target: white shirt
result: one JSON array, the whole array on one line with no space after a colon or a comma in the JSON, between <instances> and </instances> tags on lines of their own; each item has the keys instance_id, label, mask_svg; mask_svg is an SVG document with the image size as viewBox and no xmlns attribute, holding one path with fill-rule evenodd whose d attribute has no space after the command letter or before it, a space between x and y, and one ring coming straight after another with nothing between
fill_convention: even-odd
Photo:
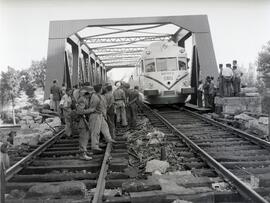
<instances>
[{"instance_id":1,"label":"white shirt","mask_svg":"<svg viewBox=\"0 0 270 203\"><path fill-rule=\"evenodd\" d=\"M242 73L239 69L234 69L233 71L234 77L239 78L241 77Z\"/></svg>"},{"instance_id":2,"label":"white shirt","mask_svg":"<svg viewBox=\"0 0 270 203\"><path fill-rule=\"evenodd\" d=\"M222 76L228 77L232 77L233 76L233 72L231 68L226 67L224 68L223 68L222 72Z\"/></svg>"}]
</instances>

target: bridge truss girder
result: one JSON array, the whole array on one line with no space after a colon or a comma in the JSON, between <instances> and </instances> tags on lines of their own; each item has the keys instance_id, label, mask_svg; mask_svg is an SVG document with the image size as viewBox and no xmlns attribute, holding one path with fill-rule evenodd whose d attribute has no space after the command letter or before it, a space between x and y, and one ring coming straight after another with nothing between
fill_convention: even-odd
<instances>
[{"instance_id":1,"label":"bridge truss girder","mask_svg":"<svg viewBox=\"0 0 270 203\"><path fill-rule=\"evenodd\" d=\"M123 66L134 66L135 62L131 65L130 61L124 59L129 57L120 57L124 53L133 53L131 52L141 53L145 47L145 42L149 42L167 37L182 46L184 41L192 35L192 42L195 49L192 58L196 59L192 66L192 70L196 70L192 76L195 79L194 88L199 80L206 77L207 75L211 75L217 78L218 73L208 20L206 15L191 15L189 16L139 17L133 18L98 19L82 20L50 21L47 64L45 87L45 98L47 98L49 93L49 88L55 78L61 83L63 81L65 68L65 54L66 44L69 38L76 37L73 48L75 55L73 62L72 86L78 83L78 70L81 69L79 57L83 55L84 64L88 64L87 69L95 68L99 66L106 68L107 71L116 67L115 64ZM111 32L89 35L84 37L79 34L84 29L90 29L95 27L100 28L104 27L113 31ZM170 24L180 28L174 33L162 33L152 30L157 29ZM127 33L136 33L138 36L124 35ZM112 61L105 60L106 55L110 59L116 59ZM125 37L119 36L115 37L118 32ZM99 42L105 44L105 46L98 46ZM113 56L120 54L118 58ZM118 63L121 58L122 64ZM90 66L93 62L94 66ZM127 26L130 28L125 29ZM137 28L131 28L132 26ZM155 40L153 36L156 36Z\"/></svg>"}]
</instances>

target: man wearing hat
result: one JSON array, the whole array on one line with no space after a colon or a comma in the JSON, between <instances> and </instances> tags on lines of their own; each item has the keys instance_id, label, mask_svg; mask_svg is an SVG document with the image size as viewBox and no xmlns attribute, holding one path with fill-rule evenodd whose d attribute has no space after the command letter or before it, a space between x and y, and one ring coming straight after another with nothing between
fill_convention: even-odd
<instances>
[{"instance_id":1,"label":"man wearing hat","mask_svg":"<svg viewBox=\"0 0 270 203\"><path fill-rule=\"evenodd\" d=\"M100 84L94 86L95 93L92 96L90 102L90 107L88 111L90 114L89 120L91 135L91 147L94 153L102 151L99 147L99 145L100 131L103 134L106 141L109 142L115 143L115 140L112 139L110 134L108 125L106 121L107 117L107 103L105 98L104 95L101 95L102 88L102 84Z\"/></svg>"},{"instance_id":2,"label":"man wearing hat","mask_svg":"<svg viewBox=\"0 0 270 203\"><path fill-rule=\"evenodd\" d=\"M222 98L224 95L224 86L223 88L224 82L223 83L224 79L222 75L223 69L223 64L219 64L219 68L220 70L219 74L218 81L219 94Z\"/></svg>"},{"instance_id":3,"label":"man wearing hat","mask_svg":"<svg viewBox=\"0 0 270 203\"><path fill-rule=\"evenodd\" d=\"M233 92L234 96L239 96L241 85L241 76L244 74L238 69L237 60L233 60L233 83L232 81L233 85L233 90L234 90Z\"/></svg>"},{"instance_id":4,"label":"man wearing hat","mask_svg":"<svg viewBox=\"0 0 270 203\"><path fill-rule=\"evenodd\" d=\"M126 98L124 90L121 87L121 82L117 81L116 84L117 89L113 92L113 94L115 101L116 115L116 119L119 124L120 120L122 121L122 126L127 126L126 110L125 107Z\"/></svg>"},{"instance_id":5,"label":"man wearing hat","mask_svg":"<svg viewBox=\"0 0 270 203\"><path fill-rule=\"evenodd\" d=\"M206 108L210 108L211 107L210 100L210 96L209 92L211 79L210 76L207 76L205 80L205 83L203 84L204 100L205 106Z\"/></svg>"},{"instance_id":6,"label":"man wearing hat","mask_svg":"<svg viewBox=\"0 0 270 203\"><path fill-rule=\"evenodd\" d=\"M91 160L93 158L89 156L89 152L87 151L87 147L89 139L90 131L89 125L87 122L89 115L89 110L88 110L90 107L89 103L91 95L94 91L93 89L84 87L85 88L80 89L80 96L77 103L77 114L80 115L79 120L78 128L80 133L79 134L79 145L80 155L81 159L87 160Z\"/></svg>"},{"instance_id":7,"label":"man wearing hat","mask_svg":"<svg viewBox=\"0 0 270 203\"><path fill-rule=\"evenodd\" d=\"M137 106L139 102L139 87L137 86L135 86L134 89L129 89L127 97L128 101L128 106L127 104L129 114L129 118L128 122L129 126L131 129L136 127L137 119L138 106Z\"/></svg>"},{"instance_id":8,"label":"man wearing hat","mask_svg":"<svg viewBox=\"0 0 270 203\"><path fill-rule=\"evenodd\" d=\"M115 122L114 124L115 118L115 108L114 104L115 102L114 97L112 91L112 87L109 83L105 88L106 93L105 93L104 97L105 96L107 104L107 122L109 127L110 133L112 138L115 138Z\"/></svg>"},{"instance_id":9,"label":"man wearing hat","mask_svg":"<svg viewBox=\"0 0 270 203\"><path fill-rule=\"evenodd\" d=\"M223 86L224 90L223 92L225 97L229 97L232 96L232 86L233 72L231 68L231 64L226 64L225 68L222 71L223 83L224 81Z\"/></svg>"}]
</instances>

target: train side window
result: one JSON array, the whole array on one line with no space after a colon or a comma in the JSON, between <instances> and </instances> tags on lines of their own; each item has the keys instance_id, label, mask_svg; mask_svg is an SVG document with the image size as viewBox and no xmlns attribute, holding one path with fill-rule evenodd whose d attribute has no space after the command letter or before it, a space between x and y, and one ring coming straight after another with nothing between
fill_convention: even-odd
<instances>
[{"instance_id":1,"label":"train side window","mask_svg":"<svg viewBox=\"0 0 270 203\"><path fill-rule=\"evenodd\" d=\"M187 69L186 64L185 62L179 60L178 62L179 68L179 70L186 70Z\"/></svg>"},{"instance_id":2,"label":"train side window","mask_svg":"<svg viewBox=\"0 0 270 203\"><path fill-rule=\"evenodd\" d=\"M154 59L145 59L145 72L155 72L155 63Z\"/></svg>"}]
</instances>

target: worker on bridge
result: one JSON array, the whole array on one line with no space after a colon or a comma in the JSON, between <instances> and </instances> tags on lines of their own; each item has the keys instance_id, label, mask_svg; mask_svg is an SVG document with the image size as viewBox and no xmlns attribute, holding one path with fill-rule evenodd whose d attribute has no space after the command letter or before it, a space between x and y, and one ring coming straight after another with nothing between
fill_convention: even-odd
<instances>
[{"instance_id":1,"label":"worker on bridge","mask_svg":"<svg viewBox=\"0 0 270 203\"><path fill-rule=\"evenodd\" d=\"M59 106L59 105L61 98L62 94L61 96L61 90L57 83L57 80L55 80L53 81L53 85L50 89L50 93L53 101L53 107L54 111L58 112L59 113L60 113Z\"/></svg>"},{"instance_id":2,"label":"worker on bridge","mask_svg":"<svg viewBox=\"0 0 270 203\"><path fill-rule=\"evenodd\" d=\"M211 101L210 95L210 91L209 93L210 89L210 86L211 80L210 76L207 76L204 83L203 87L204 99L204 103L206 108L210 108L211 107L211 103L210 99Z\"/></svg>"},{"instance_id":3,"label":"worker on bridge","mask_svg":"<svg viewBox=\"0 0 270 203\"><path fill-rule=\"evenodd\" d=\"M107 142L115 143L116 142L111 136L109 130L108 125L106 121L107 117L107 103L105 98L104 95L101 95L102 88L102 84L100 84L94 86L95 93L92 96L90 102L90 107L88 111L90 112L89 122L90 126L91 136L91 147L94 153L98 153L102 151L99 146L100 132L103 134L106 141Z\"/></svg>"},{"instance_id":4,"label":"worker on bridge","mask_svg":"<svg viewBox=\"0 0 270 203\"><path fill-rule=\"evenodd\" d=\"M65 123L65 133L67 137L70 137L71 135L71 122L72 100L71 96L72 94L72 90L70 89L66 90L63 90L63 95L59 104L59 108L62 110Z\"/></svg>"},{"instance_id":5,"label":"worker on bridge","mask_svg":"<svg viewBox=\"0 0 270 203\"><path fill-rule=\"evenodd\" d=\"M88 123L90 111L89 112L90 105L90 101L92 93L93 95L94 89L91 87L89 87L89 89L85 87L81 89L80 90L80 96L77 103L77 114L79 115L78 119L79 119L78 125L79 135L79 144L80 158L86 160L92 160L91 153L88 152L87 148L89 139L90 131L89 123Z\"/></svg>"},{"instance_id":6,"label":"worker on bridge","mask_svg":"<svg viewBox=\"0 0 270 203\"><path fill-rule=\"evenodd\" d=\"M239 69L237 63L237 61L235 60L233 60L233 95L235 96L239 96L241 88L241 77L243 74Z\"/></svg>"},{"instance_id":7,"label":"worker on bridge","mask_svg":"<svg viewBox=\"0 0 270 203\"><path fill-rule=\"evenodd\" d=\"M129 89L127 97L127 105L129 114L129 118L128 122L130 129L132 129L136 127L137 120L138 106L137 106L139 102L139 87L137 86L135 86L134 89Z\"/></svg>"},{"instance_id":8,"label":"worker on bridge","mask_svg":"<svg viewBox=\"0 0 270 203\"><path fill-rule=\"evenodd\" d=\"M233 72L231 68L231 64L226 64L226 67L223 69L221 75L222 73L223 81L224 95L225 97L229 97L232 96L232 86Z\"/></svg>"},{"instance_id":9,"label":"worker on bridge","mask_svg":"<svg viewBox=\"0 0 270 203\"><path fill-rule=\"evenodd\" d=\"M124 91L121 87L121 82L117 81L115 85L116 85L117 89L113 92L114 100L115 98L116 117L116 122L119 123L122 121L122 126L127 126L127 121L125 105L126 100L126 96Z\"/></svg>"},{"instance_id":10,"label":"worker on bridge","mask_svg":"<svg viewBox=\"0 0 270 203\"><path fill-rule=\"evenodd\" d=\"M115 137L115 122L114 124L115 118L115 107L114 103L115 103L114 97L112 91L112 85L107 85L105 88L106 93L105 93L104 97L105 96L107 104L107 121L109 128L110 133L112 138L114 139Z\"/></svg>"},{"instance_id":11,"label":"worker on bridge","mask_svg":"<svg viewBox=\"0 0 270 203\"><path fill-rule=\"evenodd\" d=\"M223 70L223 64L219 64L219 68L220 70L218 80L218 84L219 94L222 98L224 95L224 85L223 87L224 83L224 79L222 74Z\"/></svg>"}]
</instances>

